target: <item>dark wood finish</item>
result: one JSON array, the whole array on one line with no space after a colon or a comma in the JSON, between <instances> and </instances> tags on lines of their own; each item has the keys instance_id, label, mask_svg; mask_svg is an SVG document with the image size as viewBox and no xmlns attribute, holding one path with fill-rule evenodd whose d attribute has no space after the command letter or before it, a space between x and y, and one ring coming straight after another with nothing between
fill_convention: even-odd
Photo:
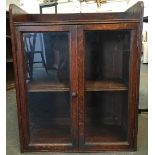
<instances>
[{"instance_id":1,"label":"dark wood finish","mask_svg":"<svg viewBox=\"0 0 155 155\"><path fill-rule=\"evenodd\" d=\"M139 15L134 15L131 13L125 12L123 13L104 13L104 16L103 13L94 13L72 14L56 14L58 15L52 14L53 15L49 14L29 14L25 15L25 14L17 16L14 16L14 21L16 25L20 24L20 25L24 24L28 25L32 25L32 21L34 26L35 23L39 23L39 25L42 25L44 21L44 26L45 24L49 25L49 23L52 24L73 24L83 24L87 22L88 23L110 23L113 21L117 22L119 23L124 21L129 22L129 21L134 22L139 21ZM52 18L54 20L49 20Z\"/></svg>"},{"instance_id":2,"label":"dark wood finish","mask_svg":"<svg viewBox=\"0 0 155 155\"><path fill-rule=\"evenodd\" d=\"M18 75L20 79L20 90L23 90L20 95L22 98L23 99L21 103L21 109L23 110L20 115L22 115L23 121L24 134L24 142L25 146L22 148L25 150L27 150L27 146L29 149L29 145L27 144L31 144L29 129L28 118L28 109L26 91L26 85L25 80L26 82L26 77L25 73L26 73L24 62L24 53L19 52L23 50L22 35L20 31L18 31L17 34L17 39L21 41L17 44L18 51L17 54L17 63L21 65L18 66ZM58 151L63 150L74 150L74 147L76 150L77 142L77 135L78 127L77 120L78 116L76 116L77 114L77 98L75 97L76 98L72 98L70 102L71 108L71 118L72 122L71 127L71 134L72 136L70 140L72 140L71 143L70 143L66 145L66 143L56 144L52 146L51 144L50 149L53 150ZM76 41L74 31L75 33L74 27L64 26L65 27L58 26L60 27L54 27L46 28L45 26L45 30L42 29L42 31L57 31L63 32L64 31L68 31L71 33L70 38L70 50L68 50L73 52L70 52L70 69L72 70L76 70L75 62L77 61L73 58L76 58L77 57L73 54L76 54L76 47L75 49L73 45L77 45L75 43L73 44L72 42ZM76 91L77 93L77 76L76 72L71 71L70 74L70 80L71 78L70 85L70 91ZM59 85L55 85L54 89L56 90ZM38 142L34 144L34 148L35 150L35 145L38 145L39 142ZM50 147L48 145L45 148L45 150ZM39 29L37 30L35 27L36 31L41 31ZM29 91L29 86L28 89ZM48 144L48 140L47 143Z\"/></svg>"},{"instance_id":3,"label":"dark wood finish","mask_svg":"<svg viewBox=\"0 0 155 155\"><path fill-rule=\"evenodd\" d=\"M16 90L18 90L20 85L19 80L18 73L17 56L17 52L16 54L17 49L17 45L15 29L13 22L13 16L15 16L22 13L22 14L27 13L18 7L10 7L9 9L10 25L11 36L11 40L13 47L12 45L13 59L14 70L15 80L15 84ZM24 148L24 135L23 131L24 131L22 118L20 114L22 113L21 110L21 103L20 105L21 100L20 95L20 91L16 91L17 108L18 112L17 115L18 113L18 120L19 124L18 125L19 129L19 133L20 145L21 152L23 152Z\"/></svg>"},{"instance_id":4,"label":"dark wood finish","mask_svg":"<svg viewBox=\"0 0 155 155\"><path fill-rule=\"evenodd\" d=\"M142 14L143 16L143 10L144 4L139 1L140 2L138 2L126 10L126 12L128 12L133 14L139 16L139 18L143 18Z\"/></svg>"},{"instance_id":5,"label":"dark wood finish","mask_svg":"<svg viewBox=\"0 0 155 155\"><path fill-rule=\"evenodd\" d=\"M108 145L108 142L121 142L125 140L125 136L122 129L118 126L112 126L108 125L110 126L104 126L104 130L100 128L93 126L95 127L90 129L89 126L87 131L89 131L85 134L87 135L85 140L88 145L90 144L91 146L94 142L95 145L94 139L100 143L107 143ZM103 131L105 136L104 137L102 136L101 138L101 136L103 133ZM91 131L88 130L93 130ZM121 133L120 131L121 129Z\"/></svg>"},{"instance_id":6,"label":"dark wood finish","mask_svg":"<svg viewBox=\"0 0 155 155\"><path fill-rule=\"evenodd\" d=\"M44 82L29 82L28 85L28 92L50 92L55 91L53 92L58 91L70 91L70 89L68 85L64 83L58 83Z\"/></svg>"},{"instance_id":7,"label":"dark wood finish","mask_svg":"<svg viewBox=\"0 0 155 155\"><path fill-rule=\"evenodd\" d=\"M86 82L86 86L85 90L88 91L123 91L128 90L128 89L127 85L120 82L106 81L95 81L97 82L92 81L88 81Z\"/></svg>"},{"instance_id":8,"label":"dark wood finish","mask_svg":"<svg viewBox=\"0 0 155 155\"><path fill-rule=\"evenodd\" d=\"M136 40L136 35L137 37L137 46L135 43L132 50L132 56L133 62L131 66L132 67L136 67L136 69L131 71L134 73L131 73L133 78L134 82L132 81L130 84L131 89L132 93L132 99L133 99L130 104L132 104L132 108L131 106L132 111L130 117L134 116L134 119L131 118L130 120L132 120L132 127L135 129L132 131L132 135L130 137L134 138L135 140L131 142L133 144L131 144L135 149L136 151L137 147L137 136L136 136L138 132L138 110L139 96L139 92L140 72L140 68L142 48L142 35L143 23L144 7L144 3L139 2L133 6L126 11L127 12L129 12L133 14L139 14L139 17L140 21L138 29L134 32L133 30L133 36L132 41L135 42ZM135 105L133 104L131 103L135 103ZM128 97L131 98L131 96ZM134 76L137 75L139 76ZM130 128L130 130L129 133L131 130Z\"/></svg>"},{"instance_id":9,"label":"dark wood finish","mask_svg":"<svg viewBox=\"0 0 155 155\"><path fill-rule=\"evenodd\" d=\"M6 89L9 90L15 88L14 73L13 65L12 46L11 39L10 28L10 24L9 13L10 12L6 11Z\"/></svg>"},{"instance_id":10,"label":"dark wood finish","mask_svg":"<svg viewBox=\"0 0 155 155\"><path fill-rule=\"evenodd\" d=\"M91 152L114 151L122 151L136 150L137 143L138 105L140 57L141 47L141 39L143 3L139 1L137 4L123 13L68 14L60 15L40 15L28 14L16 6L12 5L10 7L10 20L13 58L15 73L17 101L19 127L21 151L46 151L69 152ZM69 81L69 85L62 82L58 83L42 81L32 81L28 82L26 78L26 68L24 52L23 33L30 33L33 32L68 32L69 36ZM118 67L116 73L120 76L115 76L112 69L109 67L109 72L112 76L111 80L107 79L108 73L101 79L89 80L90 77L87 78L85 74L85 64L87 57L85 57L86 53L85 44L86 44L85 31L93 32L91 31L107 31L113 34L112 32L128 31L130 35L129 49L124 49L122 50L128 54L121 56L121 62L118 61L118 66L124 66L119 74L119 67ZM63 107L63 114L53 112L51 116L59 116L58 118L54 119L49 118L49 121L53 123L53 128L34 128L34 130L30 130L30 107L29 103L30 99L28 95L37 93L44 94L52 94L51 96L55 93L69 93L70 107L69 112L70 116L67 116L65 105L62 106L63 101L57 104L57 107L62 110ZM95 52L104 50L106 52L115 50L119 53L118 48L114 49L114 47L110 48L106 46L101 48L96 48ZM69 117L71 121L71 124L68 130L68 119ZM103 110L107 109L106 113L102 113L100 106L105 107L101 109ZM95 40L98 46L103 42L97 43L97 36ZM56 131L61 130L61 137ZM101 41L105 42L107 40L102 37ZM109 117L109 113L113 113L113 117ZM106 67L104 71L108 71L108 65ZM35 107L40 105L39 100ZM111 38L106 37L109 42ZM113 56L111 51L112 58L118 58ZM56 133L54 136L51 136L52 133ZM46 100L43 105L47 105ZM105 116L105 120L100 120ZM111 60L107 59L106 63ZM138 11L134 8L138 7ZM48 126L48 122L42 122L47 124ZM116 79L120 77L119 81ZM118 108L117 113L115 110ZM122 116L121 120L118 119ZM8 61L12 61L10 58ZM52 104L56 106L54 102Z\"/></svg>"},{"instance_id":11,"label":"dark wood finish","mask_svg":"<svg viewBox=\"0 0 155 155\"><path fill-rule=\"evenodd\" d=\"M85 137L86 137L85 133L87 132L85 128L85 114L86 108L84 102L85 100L84 95L85 97L84 87L85 79L84 74L84 63L85 65L84 55L85 51L84 46L84 36L83 31L90 30L113 30L118 29L116 30L126 29L124 30L130 29L132 33L131 41L131 47L133 48L129 49L133 52L131 52L130 63L134 66L130 66L130 72L129 70L130 75L129 79L130 83L129 86L129 108L128 112L129 116L128 120L129 122L128 126L130 126L131 127L129 132L128 133L129 137L128 138L128 146L129 148L133 148L134 147L132 143L135 143L136 139L135 136L133 139L133 133L135 129L135 126L134 126L136 118L136 110L132 110L130 109L134 109L138 106L136 104L132 104L132 103L136 103L138 102L134 98L130 96L132 94L137 94L137 84L133 84L132 82L134 82L138 81L137 77L134 75L139 75L137 74L139 73L134 74L130 74L133 72L135 73L136 72L135 68L137 68L137 64L135 64L135 58L138 62L139 60L138 55L137 42L133 40L137 40L138 34L134 31L138 29L138 25L134 23L127 24L123 23L121 24L111 24L89 25L79 26L78 33L80 37L80 39L78 47L80 47L79 50L79 57L83 59L80 62L79 60L80 66L80 71L79 71L81 75L79 79L80 80L79 84L79 90L80 94L79 99L79 110L80 108L79 115L79 143L82 148L83 148L83 152L86 148L86 150L92 150L96 151L96 148L99 148L102 144L95 143L91 144L87 144L85 141ZM107 150L112 149L113 151L113 149L115 145L116 144L106 145L103 144L104 149ZM134 137L136 134L137 133L134 133ZM86 85L87 87L87 82ZM131 117L132 115L132 119Z\"/></svg>"}]
</instances>

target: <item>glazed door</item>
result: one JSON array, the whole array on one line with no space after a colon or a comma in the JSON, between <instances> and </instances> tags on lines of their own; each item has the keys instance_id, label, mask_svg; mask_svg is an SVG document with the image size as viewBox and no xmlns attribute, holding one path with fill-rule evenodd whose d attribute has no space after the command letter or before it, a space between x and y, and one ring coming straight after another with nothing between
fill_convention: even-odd
<instances>
[{"instance_id":1,"label":"glazed door","mask_svg":"<svg viewBox=\"0 0 155 155\"><path fill-rule=\"evenodd\" d=\"M85 151L95 151L127 149L135 145L136 140L136 136L137 118L136 119L137 98L136 93L137 95L138 77L135 75L138 75L138 71L137 67L139 63L137 43L137 30L136 32L137 25L133 23L131 24L124 23L120 24L110 24L86 25L78 27L78 31L79 75L79 142L80 150Z\"/></svg>"},{"instance_id":2,"label":"glazed door","mask_svg":"<svg viewBox=\"0 0 155 155\"><path fill-rule=\"evenodd\" d=\"M78 89L77 78L76 48L76 31L74 26L21 26L17 28L17 40L20 42L17 42L17 64L19 79L20 87L19 91L20 97L20 105L17 106L20 107L20 116L21 120L19 120L21 125L20 128L22 128L24 132L21 132L23 139L21 139L22 145L22 149L33 150L42 150L63 151L74 151L78 149L78 132L77 93Z\"/></svg>"}]
</instances>

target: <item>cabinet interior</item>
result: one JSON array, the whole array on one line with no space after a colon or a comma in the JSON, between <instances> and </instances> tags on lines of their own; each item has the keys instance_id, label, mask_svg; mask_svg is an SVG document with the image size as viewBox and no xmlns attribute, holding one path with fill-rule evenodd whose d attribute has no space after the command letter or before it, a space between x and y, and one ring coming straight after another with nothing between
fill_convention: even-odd
<instances>
[{"instance_id":1,"label":"cabinet interior","mask_svg":"<svg viewBox=\"0 0 155 155\"><path fill-rule=\"evenodd\" d=\"M130 31L125 30L115 31L98 31L92 30L90 31L84 31L85 59L85 64L84 68L85 74L85 98L86 110L85 123L86 141L90 142L97 138L99 142L106 141L104 142L123 141L127 140L128 117L127 113L128 109L128 88L129 70L130 48ZM26 68L27 72L27 86L30 129L31 136L32 141L46 142L47 138L51 143L55 137L56 138L56 142L63 137L64 142L69 142L71 134L70 130L71 126L70 113L70 101L69 64L70 55L69 50L69 43L68 32L45 32L43 33L24 33L23 36Z\"/></svg>"},{"instance_id":2,"label":"cabinet interior","mask_svg":"<svg viewBox=\"0 0 155 155\"><path fill-rule=\"evenodd\" d=\"M70 96L69 92L65 92L61 91L63 92L29 92L28 94L29 122L30 138L32 143L38 143L38 142L42 143L46 143L47 141L50 143L67 143L71 142L71 123L70 114L71 110L70 109Z\"/></svg>"}]
</instances>

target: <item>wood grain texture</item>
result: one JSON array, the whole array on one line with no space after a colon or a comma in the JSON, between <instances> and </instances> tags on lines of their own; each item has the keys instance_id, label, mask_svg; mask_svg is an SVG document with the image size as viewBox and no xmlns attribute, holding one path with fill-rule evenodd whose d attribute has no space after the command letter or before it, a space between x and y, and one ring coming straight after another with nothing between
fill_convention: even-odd
<instances>
[{"instance_id":1,"label":"wood grain texture","mask_svg":"<svg viewBox=\"0 0 155 155\"><path fill-rule=\"evenodd\" d=\"M15 15L13 18L14 18L14 23L22 25L45 25L55 24L59 25L64 24L70 25L69 24L73 25L77 24L94 23L100 23L121 22L137 22L141 21L141 16L140 11L141 11L143 6L143 2L138 2L131 8L130 8L125 12L106 13L89 13L65 14L56 14L58 15L52 14L53 15L49 14L26 14L26 12L22 10L18 7L14 5L11 5L10 8L14 10L13 11Z\"/></svg>"},{"instance_id":2,"label":"wood grain texture","mask_svg":"<svg viewBox=\"0 0 155 155\"><path fill-rule=\"evenodd\" d=\"M137 34L138 28L137 30L133 30L132 33L131 44L132 42L131 51L131 62L130 69L129 86L129 100L128 98L129 105L128 116L129 114L128 121L129 122L128 126L130 126L128 136L129 134L128 138L130 146L131 147L135 149L137 144L136 145L137 137L137 116L138 104L137 99L139 92L139 86L138 82L139 76L137 76L139 71L140 64L138 64L140 58L138 53L141 52L138 49L137 41L138 39L138 32Z\"/></svg>"},{"instance_id":3,"label":"wood grain texture","mask_svg":"<svg viewBox=\"0 0 155 155\"><path fill-rule=\"evenodd\" d=\"M6 11L6 88L7 90L15 88L15 83L14 74L13 63L12 48L11 39L10 24L10 20L9 13L10 12Z\"/></svg>"},{"instance_id":4,"label":"wood grain texture","mask_svg":"<svg viewBox=\"0 0 155 155\"><path fill-rule=\"evenodd\" d=\"M98 139L94 139L93 144L88 144L85 142L87 130L85 128L85 110L86 112L85 94L83 86L89 90L89 89L93 90L93 89L96 90L96 87L101 88L106 88L108 89L105 91L110 90L110 86L109 86L109 90L107 87L111 84L107 84L106 82L104 86L101 86L103 85L97 83L92 89L91 85L91 84L84 80L85 79L84 74L84 66L86 57L85 56L85 52L84 35L83 31L100 30L114 30L115 28L119 30L123 29L128 30L126 29L130 29L131 33L130 55L129 80L130 86L129 84L129 99L128 104L129 108L128 113L129 114L128 121L128 129L129 127L128 136L128 140L125 141L128 143L128 147L134 148L133 143L135 143L135 139L133 137L133 133L135 129L135 125L134 127L135 121L135 106L136 100L134 100L133 96L130 96L132 94L136 95L136 91L135 87L138 85L135 83L131 83L137 80L132 78L134 78L138 76L137 72L135 75L136 69L137 71L137 66L135 61L139 59L137 54L138 50L137 48L136 50L137 36L134 32L134 31L138 30L138 24L135 23L132 25L125 23L119 25L111 24L113 25L109 24L103 25L105 24L95 25L87 25L79 26L78 32L79 36L78 45L80 48L78 49L80 57L81 58L79 62L80 64L80 76L79 78L80 82L79 89L81 96L79 96L79 109L80 107L79 115L80 113L79 122L79 137L80 139L79 144L83 151L86 150L92 150L96 151L100 150L101 145L106 151L109 148L113 149L112 148L116 145L110 145L106 146L102 143L98 143ZM116 90L117 89L119 89L119 85L118 82L115 86L114 82L111 86L111 88L117 86ZM102 137L100 134L100 138ZM125 88L124 86L125 90L127 87ZM133 74L131 73L134 72Z\"/></svg>"},{"instance_id":5,"label":"wood grain texture","mask_svg":"<svg viewBox=\"0 0 155 155\"><path fill-rule=\"evenodd\" d=\"M84 35L82 30L83 26L78 26L77 29L78 36L77 40L78 46L78 75L79 73L78 79L79 83L78 87L79 95L78 94L79 101L78 99L79 103L79 123L78 121L79 125L79 147L83 147L84 141L85 141L84 138L85 138L84 135L84 129L85 131L84 124L85 120L84 116L85 112L85 106L83 102L84 102L84 80L85 82L84 73L84 57L85 59L84 54L84 38L83 34Z\"/></svg>"},{"instance_id":6,"label":"wood grain texture","mask_svg":"<svg viewBox=\"0 0 155 155\"><path fill-rule=\"evenodd\" d=\"M27 85L28 92L52 92L63 91L61 92L66 91L70 91L69 85L68 85L64 83L59 83L45 82L29 82Z\"/></svg>"},{"instance_id":7,"label":"wood grain texture","mask_svg":"<svg viewBox=\"0 0 155 155\"><path fill-rule=\"evenodd\" d=\"M23 131L22 119L21 110L21 99L20 94L19 83L19 79L20 81L18 74L17 56L17 45L16 34L15 30L14 21L13 19L17 12L18 15L18 8L17 10L15 9L17 8L9 6L11 7L9 9L10 25L11 36L12 48L13 57L14 71L15 78L16 94L17 106L18 114L17 112L18 116L18 123L19 131L20 147L22 153L24 149L24 148Z\"/></svg>"},{"instance_id":8,"label":"wood grain texture","mask_svg":"<svg viewBox=\"0 0 155 155\"><path fill-rule=\"evenodd\" d=\"M76 66L76 48L73 46L76 46L75 41L76 33L74 29L76 29L74 27L64 26L53 27L55 26L51 27L47 27L47 29L42 28L42 31L58 31L62 32L65 31L69 32L69 37L70 35L69 41L70 61L70 89L68 86L61 84L49 84L40 82L39 85L35 82L29 83L27 88L26 79L26 68L25 61L24 52L20 52L23 51L24 46L22 40L22 35L21 30L22 29L18 28L17 35L17 39L21 41L17 43L17 60L19 65L18 70L18 76L20 79L20 85L19 90L22 90L21 93L20 97L22 98L22 101L20 101L21 107L21 111L20 115L22 120L23 131L24 135L21 136L25 139L23 139L23 150L30 150L28 144L31 143L29 127L29 123L30 119L29 118L28 99L26 93L27 95L27 89L28 87L28 92L40 92L38 91L45 92L50 92L48 91L56 92L61 90L62 91L74 91L78 92L77 88L77 84L78 80L77 79ZM78 110L77 103L77 97L75 97L70 99L70 105L71 125L71 135L69 147L71 151L72 150L77 149L78 139L77 133L78 129L78 118L77 114ZM54 138L53 141L54 145L49 148L54 151L56 146L58 152L59 151L63 150L63 151L67 150L68 144L66 145L65 143L61 145L56 143L60 138L55 138L55 144L54 142ZM35 27L35 30L40 31L40 28L36 29ZM48 143L48 139L47 138L47 142L48 144L51 140L50 138ZM25 27L25 32L28 31L27 27L26 29ZM62 142L64 138L62 136L62 140ZM39 141L35 144L39 143ZM45 149L46 151L46 146Z\"/></svg>"},{"instance_id":9,"label":"wood grain texture","mask_svg":"<svg viewBox=\"0 0 155 155\"><path fill-rule=\"evenodd\" d=\"M124 21L129 22L134 22L139 21L139 16L138 16L135 14L134 14L126 12L122 13L104 13L104 16L103 13L92 13L74 14L62 14L64 15L58 14L57 15L51 14L53 15L45 14L28 14L24 15L24 14L14 17L14 20L17 25L19 24L28 25L33 25L36 23L37 23L41 25L44 24L42 23L47 24L47 22L49 26L50 22L52 24L58 24L56 25L63 24L68 24L66 25L72 24L70 25L77 24L94 23L101 23L118 22ZM25 23L26 22L28 23Z\"/></svg>"},{"instance_id":10,"label":"wood grain texture","mask_svg":"<svg viewBox=\"0 0 155 155\"><path fill-rule=\"evenodd\" d=\"M44 151L48 152L52 151L59 152L91 152L114 151L127 151L136 149L137 137L137 116L139 89L140 51L141 53L141 38L143 3L139 2L133 8L129 9L124 13L74 14L52 15L39 15L29 14L17 7L13 5L10 6L10 21L12 46L16 85L17 103L21 151ZM23 33L26 32L67 32L69 35L69 55L70 69L69 76L70 84L60 83L35 82L26 83L26 68L24 52ZM85 31L129 31L131 36L130 41L130 50L127 50L130 55L124 56L117 60L122 60L122 62L118 62L121 67L121 63L125 66L121 71L121 75L126 78L128 81L106 80L104 79L95 81L91 80L86 80L85 69L86 56L85 41ZM56 132L56 128L45 131L45 129L38 129L38 133L42 133L38 136L34 134L32 137L29 128L30 119L29 118L29 109L27 92L32 93L42 93L69 92L70 94L70 114L71 124L70 128L71 134L62 132L63 136L54 135L56 137L50 137L50 134ZM86 121L86 117L88 113L93 117L92 109L97 108L99 100L104 102L99 102L105 106L112 105L111 109L103 115L107 117L111 111L115 111L114 105L119 101L117 108L120 108L120 112L118 116L128 116L123 121L128 123L124 124L119 122L117 123L113 122L112 126L106 126L106 120L103 128L98 128L93 121L89 121L93 124L94 123L94 128L87 126ZM100 97L94 101L94 100L97 95L94 96L87 112L86 92L91 93L100 93L104 92L106 97ZM106 50L107 54L109 49L105 48L101 48L101 50ZM127 129L127 135L124 136L124 130ZM113 103L113 98L117 98L119 99ZM95 104L94 108L90 109L92 104ZM138 13L135 11L138 5ZM62 123L64 118L60 118ZM110 95L106 95L106 93L111 93ZM121 95L117 95L117 93L122 93ZM100 113L97 110L95 114ZM74 92L76 95L71 96ZM115 119L115 115L111 120ZM129 71L129 77L127 78L128 74Z\"/></svg>"},{"instance_id":11,"label":"wood grain texture","mask_svg":"<svg viewBox=\"0 0 155 155\"><path fill-rule=\"evenodd\" d=\"M85 84L85 90L88 91L121 91L128 90L128 88L126 84L120 82L108 81L86 81Z\"/></svg>"}]
</instances>

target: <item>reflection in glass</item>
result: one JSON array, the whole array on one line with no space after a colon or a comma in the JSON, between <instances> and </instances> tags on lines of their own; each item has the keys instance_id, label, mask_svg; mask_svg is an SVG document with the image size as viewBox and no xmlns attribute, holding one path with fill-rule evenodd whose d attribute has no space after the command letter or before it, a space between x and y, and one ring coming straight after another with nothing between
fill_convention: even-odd
<instances>
[{"instance_id":1,"label":"reflection in glass","mask_svg":"<svg viewBox=\"0 0 155 155\"><path fill-rule=\"evenodd\" d=\"M71 129L70 131L71 126L70 113L71 113L70 108L70 95L69 72L69 43L68 32L47 32L41 33L24 33L23 35L25 60L27 75L26 73L27 94L29 118L29 122L30 138L31 142L38 143L71 143Z\"/></svg>"},{"instance_id":2,"label":"reflection in glass","mask_svg":"<svg viewBox=\"0 0 155 155\"><path fill-rule=\"evenodd\" d=\"M58 82L68 82L69 76L69 52L68 37L68 33L66 32L49 32L45 33L23 33L24 39L25 56L27 67L27 79L29 82L32 81L39 81Z\"/></svg>"}]
</instances>

